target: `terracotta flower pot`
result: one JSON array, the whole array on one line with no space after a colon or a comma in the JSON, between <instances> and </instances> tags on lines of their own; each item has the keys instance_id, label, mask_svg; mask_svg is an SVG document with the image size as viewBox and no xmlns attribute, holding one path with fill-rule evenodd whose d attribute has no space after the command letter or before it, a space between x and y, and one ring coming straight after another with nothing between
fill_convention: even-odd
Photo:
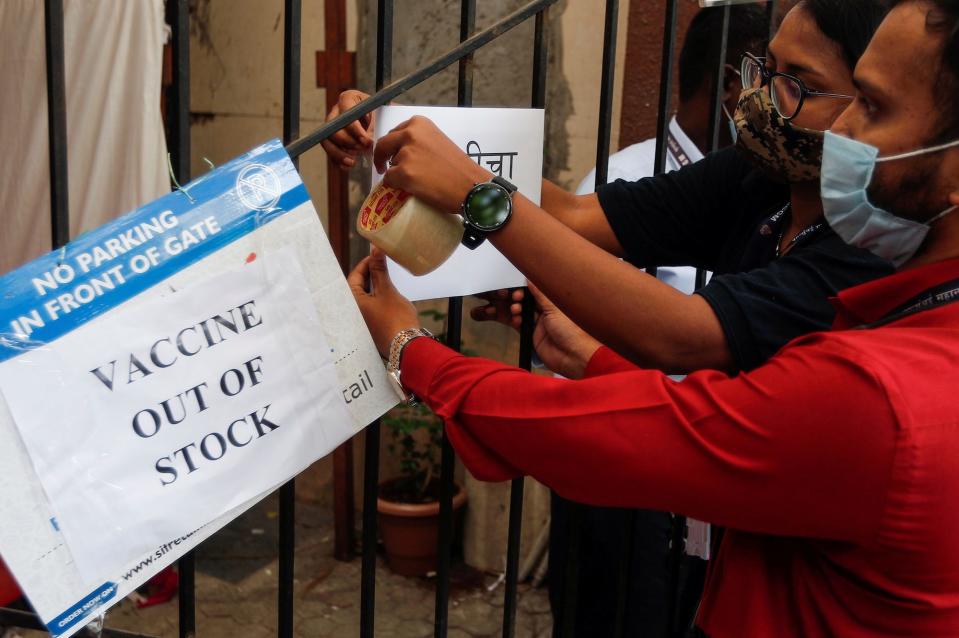
<instances>
[{"instance_id":1,"label":"terracotta flower pot","mask_svg":"<svg viewBox=\"0 0 959 638\"><path fill-rule=\"evenodd\" d=\"M397 573L406 576L421 576L436 570L439 514L440 507L439 502L419 504L399 503L384 499L381 495L377 500L379 527L386 551L390 568ZM456 484L453 500L454 522L461 519L462 509L467 500L466 491ZM388 485L394 481L381 482L381 494L384 485Z\"/></svg>"}]
</instances>

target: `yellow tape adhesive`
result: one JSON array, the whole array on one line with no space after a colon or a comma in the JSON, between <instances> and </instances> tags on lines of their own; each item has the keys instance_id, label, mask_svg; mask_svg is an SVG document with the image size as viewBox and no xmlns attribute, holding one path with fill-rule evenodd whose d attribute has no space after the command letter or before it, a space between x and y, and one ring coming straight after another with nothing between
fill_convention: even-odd
<instances>
[{"instance_id":1,"label":"yellow tape adhesive","mask_svg":"<svg viewBox=\"0 0 959 638\"><path fill-rule=\"evenodd\" d=\"M427 205L403 191L389 187L380 182L371 192L365 201L357 218L356 228L360 235L382 250L392 259L416 276L424 275L436 269L450 257L462 241L464 223L459 215L443 213Z\"/></svg>"}]
</instances>

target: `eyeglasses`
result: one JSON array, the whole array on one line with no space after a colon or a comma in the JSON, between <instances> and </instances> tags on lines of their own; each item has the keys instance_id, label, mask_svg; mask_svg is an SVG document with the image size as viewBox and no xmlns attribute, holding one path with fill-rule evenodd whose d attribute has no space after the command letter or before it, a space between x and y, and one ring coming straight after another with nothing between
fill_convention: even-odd
<instances>
[{"instance_id":1,"label":"eyeglasses","mask_svg":"<svg viewBox=\"0 0 959 638\"><path fill-rule=\"evenodd\" d=\"M757 57L747 53L742 60L740 73L742 84L744 90L760 88L768 85L772 102L777 111L784 120L789 121L798 115L807 97L825 97L852 100L854 96L822 92L808 89L800 79L791 75L775 72L769 72L765 65L765 58Z\"/></svg>"}]
</instances>

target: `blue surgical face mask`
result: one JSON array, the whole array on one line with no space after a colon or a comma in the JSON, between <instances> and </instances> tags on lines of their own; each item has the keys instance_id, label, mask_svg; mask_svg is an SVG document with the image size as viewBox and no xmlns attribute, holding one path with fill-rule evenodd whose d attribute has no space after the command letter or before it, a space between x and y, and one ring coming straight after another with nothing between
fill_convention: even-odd
<instances>
[{"instance_id":1,"label":"blue surgical face mask","mask_svg":"<svg viewBox=\"0 0 959 638\"><path fill-rule=\"evenodd\" d=\"M923 223L897 216L872 204L867 196L876 163L899 160L942 151L959 145L959 140L933 147L881 158L876 147L827 131L825 135L821 176L821 194L826 220L835 232L847 243L867 250L899 267L909 260L918 250L929 232L932 223L958 207L952 206Z\"/></svg>"}]
</instances>

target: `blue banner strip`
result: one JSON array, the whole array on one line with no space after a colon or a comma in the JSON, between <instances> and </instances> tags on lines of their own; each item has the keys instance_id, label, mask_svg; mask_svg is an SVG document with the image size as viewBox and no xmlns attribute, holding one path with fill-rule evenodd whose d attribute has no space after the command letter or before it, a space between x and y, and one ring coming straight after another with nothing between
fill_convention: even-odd
<instances>
[{"instance_id":1,"label":"blue banner strip","mask_svg":"<svg viewBox=\"0 0 959 638\"><path fill-rule=\"evenodd\" d=\"M82 621L94 611L116 596L117 590L117 583L107 582L102 585L47 624L47 628L54 638L63 634Z\"/></svg>"},{"instance_id":2,"label":"blue banner strip","mask_svg":"<svg viewBox=\"0 0 959 638\"><path fill-rule=\"evenodd\" d=\"M1 277L0 285L0 362L60 337L163 281L168 277L308 201L308 193L280 141L275 139L254 149L173 192L75 239L60 250L53 251Z\"/></svg>"}]
</instances>

